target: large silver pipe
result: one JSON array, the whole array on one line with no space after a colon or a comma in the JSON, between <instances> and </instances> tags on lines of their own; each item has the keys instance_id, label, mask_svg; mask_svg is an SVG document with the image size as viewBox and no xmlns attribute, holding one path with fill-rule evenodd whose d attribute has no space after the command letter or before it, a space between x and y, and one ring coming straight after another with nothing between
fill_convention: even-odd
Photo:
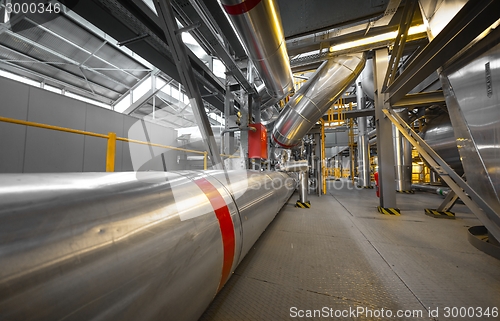
<instances>
[{"instance_id":1,"label":"large silver pipe","mask_svg":"<svg viewBox=\"0 0 500 321\"><path fill-rule=\"evenodd\" d=\"M357 77L365 65L365 55L361 53L335 57L325 62L316 72L295 94L285 107L277 121L272 134L275 142L285 148L290 148L299 144L301 140L314 125L326 112L331 105L335 102Z\"/></svg>"},{"instance_id":2,"label":"large silver pipe","mask_svg":"<svg viewBox=\"0 0 500 321\"><path fill-rule=\"evenodd\" d=\"M286 162L281 166L280 170L288 172L304 172L308 171L309 166L307 160L301 160L297 161L290 161Z\"/></svg>"},{"instance_id":3,"label":"large silver pipe","mask_svg":"<svg viewBox=\"0 0 500 321\"><path fill-rule=\"evenodd\" d=\"M448 114L443 114L428 121L421 131L421 136L458 174L462 175L464 171L462 165L462 161L457 146L457 142L452 124Z\"/></svg>"},{"instance_id":4,"label":"large silver pipe","mask_svg":"<svg viewBox=\"0 0 500 321\"><path fill-rule=\"evenodd\" d=\"M278 172L224 171L177 172L35 174L2 174L0 178L0 320L197 320L261 234L293 192L296 184L287 174Z\"/></svg>"},{"instance_id":5,"label":"large silver pipe","mask_svg":"<svg viewBox=\"0 0 500 321\"><path fill-rule=\"evenodd\" d=\"M308 189L309 185L308 181L308 172L304 171L299 173L299 182L300 186L299 187L299 201L302 203L307 203L308 201Z\"/></svg>"},{"instance_id":6,"label":"large silver pipe","mask_svg":"<svg viewBox=\"0 0 500 321\"><path fill-rule=\"evenodd\" d=\"M394 148L395 166L395 170L396 190L401 192L404 191L411 191L412 169L412 149L411 145L405 137L401 134L397 128L393 124L393 140ZM396 112L401 116L401 118L407 122L409 121L409 117L407 109L402 109Z\"/></svg>"},{"instance_id":7,"label":"large silver pipe","mask_svg":"<svg viewBox=\"0 0 500 321\"><path fill-rule=\"evenodd\" d=\"M293 88L293 80L280 16L277 1L267 0L254 0L250 1L234 0L222 0L222 6L228 15L244 45L249 55L266 86L268 93L272 96L280 99L287 95Z\"/></svg>"},{"instance_id":8,"label":"large silver pipe","mask_svg":"<svg viewBox=\"0 0 500 321\"><path fill-rule=\"evenodd\" d=\"M368 141L367 125L367 121L366 117L358 117L357 121L358 123L358 159L359 185L363 187L367 187L371 186L370 167L370 151ZM364 108L366 103L364 93L362 89L360 77L356 81L357 110L360 110Z\"/></svg>"},{"instance_id":9,"label":"large silver pipe","mask_svg":"<svg viewBox=\"0 0 500 321\"><path fill-rule=\"evenodd\" d=\"M276 104L279 100L279 99L270 95L266 89L266 86L267 85L263 84L258 87L257 88L257 92L260 98L260 106L261 110L263 110L270 106L272 106Z\"/></svg>"}]
</instances>

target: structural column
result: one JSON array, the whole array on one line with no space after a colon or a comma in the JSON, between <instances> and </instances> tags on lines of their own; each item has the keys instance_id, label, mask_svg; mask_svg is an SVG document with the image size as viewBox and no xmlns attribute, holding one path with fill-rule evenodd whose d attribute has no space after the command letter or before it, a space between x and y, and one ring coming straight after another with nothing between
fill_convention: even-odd
<instances>
[{"instance_id":1,"label":"structural column","mask_svg":"<svg viewBox=\"0 0 500 321\"><path fill-rule=\"evenodd\" d=\"M379 179L380 201L380 206L384 208L397 208L396 203L395 177L394 168L394 154L392 124L390 120L384 115L383 109L391 108L389 104L384 102L387 95L382 93L382 88L386 72L388 68L388 51L386 47L375 51L375 55L373 61L374 65L375 103L375 114L377 137L378 171Z\"/></svg>"}]
</instances>

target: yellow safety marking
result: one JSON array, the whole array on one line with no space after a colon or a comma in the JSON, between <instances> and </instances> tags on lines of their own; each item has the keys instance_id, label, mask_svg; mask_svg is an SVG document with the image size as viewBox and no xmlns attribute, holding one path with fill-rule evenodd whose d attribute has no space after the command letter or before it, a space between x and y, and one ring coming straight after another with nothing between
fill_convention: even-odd
<instances>
[{"instance_id":1,"label":"yellow safety marking","mask_svg":"<svg viewBox=\"0 0 500 321\"><path fill-rule=\"evenodd\" d=\"M443 218L441 217L450 218L455 218L455 214L454 213L449 211L445 211L441 212L434 209L425 209L425 213L437 218Z\"/></svg>"},{"instance_id":2,"label":"yellow safety marking","mask_svg":"<svg viewBox=\"0 0 500 321\"><path fill-rule=\"evenodd\" d=\"M400 216L400 210L396 208L384 208L380 206L377 207L377 208L379 212L385 215L391 215Z\"/></svg>"},{"instance_id":3,"label":"yellow safety marking","mask_svg":"<svg viewBox=\"0 0 500 321\"><path fill-rule=\"evenodd\" d=\"M306 208L310 208L311 206L310 202L303 203L299 201L297 201L295 207Z\"/></svg>"}]
</instances>

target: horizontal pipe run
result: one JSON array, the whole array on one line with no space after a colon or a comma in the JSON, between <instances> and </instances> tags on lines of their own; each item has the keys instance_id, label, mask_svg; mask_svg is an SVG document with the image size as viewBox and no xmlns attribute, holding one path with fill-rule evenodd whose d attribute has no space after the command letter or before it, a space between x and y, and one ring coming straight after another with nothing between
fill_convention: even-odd
<instances>
[{"instance_id":1,"label":"horizontal pipe run","mask_svg":"<svg viewBox=\"0 0 500 321\"><path fill-rule=\"evenodd\" d=\"M283 172L235 171L207 171L30 174L0 174L0 183L0 311L0 320L60 320L68 318L75 320L98 319L105 320L197 320L296 188L296 181Z\"/></svg>"}]
</instances>

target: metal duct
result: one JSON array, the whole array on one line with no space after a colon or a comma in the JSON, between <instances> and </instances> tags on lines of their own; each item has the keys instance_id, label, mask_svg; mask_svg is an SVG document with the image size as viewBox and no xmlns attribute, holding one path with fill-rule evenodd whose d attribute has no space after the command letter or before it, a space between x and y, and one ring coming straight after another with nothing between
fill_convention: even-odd
<instances>
[{"instance_id":1,"label":"metal duct","mask_svg":"<svg viewBox=\"0 0 500 321\"><path fill-rule=\"evenodd\" d=\"M374 83L374 79L373 62L370 60L366 65L360 75L361 87L362 87L365 94L373 101L374 99L375 88Z\"/></svg>"},{"instance_id":2,"label":"metal duct","mask_svg":"<svg viewBox=\"0 0 500 321\"><path fill-rule=\"evenodd\" d=\"M34 174L1 174L0 179L0 320L7 320L181 320L197 320L258 238L293 192L296 186L295 180L280 172L224 171L153 172Z\"/></svg>"},{"instance_id":3,"label":"metal duct","mask_svg":"<svg viewBox=\"0 0 500 321\"><path fill-rule=\"evenodd\" d=\"M370 165L370 148L368 143L367 122L367 117L358 117L357 121L358 123L358 163L359 181L359 185L363 187L367 187L371 186ZM364 109L366 104L365 95L363 92L361 84L360 76L356 81L356 87L357 109L360 110Z\"/></svg>"},{"instance_id":4,"label":"metal duct","mask_svg":"<svg viewBox=\"0 0 500 321\"><path fill-rule=\"evenodd\" d=\"M395 171L396 191L403 192L407 191L411 191L412 175L412 147L408 140L403 136L397 128L393 124L393 140L395 163ZM407 109L401 109L396 111L405 122L409 122L409 117Z\"/></svg>"},{"instance_id":5,"label":"metal duct","mask_svg":"<svg viewBox=\"0 0 500 321\"><path fill-rule=\"evenodd\" d=\"M443 114L430 120L423 128L421 132L421 136L460 176L464 173L462 163L457 146L454 130L449 117L448 114Z\"/></svg>"},{"instance_id":6,"label":"metal duct","mask_svg":"<svg viewBox=\"0 0 500 321\"><path fill-rule=\"evenodd\" d=\"M257 86L257 91L260 98L260 106L261 110L263 110L270 106L272 106L276 104L280 99L273 97L267 92L265 83L263 84L258 87Z\"/></svg>"},{"instance_id":7,"label":"metal duct","mask_svg":"<svg viewBox=\"0 0 500 321\"><path fill-rule=\"evenodd\" d=\"M441 75L441 80L449 113L459 152L468 183L495 211L497 215L488 215L488 221L483 218L482 222L495 237L499 241L500 239L500 175L500 80L500 46L494 38L482 48L491 48L484 53L472 55L458 65L448 67ZM486 37L483 41L489 41Z\"/></svg>"},{"instance_id":8,"label":"metal duct","mask_svg":"<svg viewBox=\"0 0 500 321\"><path fill-rule=\"evenodd\" d=\"M245 1L237 0L222 0L222 5L233 24L259 74L266 86L268 93L274 97L280 99L287 95L293 88L293 80L282 26L278 8L277 1L267 0L249 0Z\"/></svg>"},{"instance_id":9,"label":"metal duct","mask_svg":"<svg viewBox=\"0 0 500 321\"><path fill-rule=\"evenodd\" d=\"M361 53L335 57L325 62L316 72L295 94L285 107L276 123L273 133L273 138L276 143L285 148L290 148L299 144L301 139L305 136L314 125L326 112L330 106L334 103L359 75L365 64L365 55Z\"/></svg>"},{"instance_id":10,"label":"metal duct","mask_svg":"<svg viewBox=\"0 0 500 321\"><path fill-rule=\"evenodd\" d=\"M297 161L290 161L286 162L281 166L280 170L288 172L304 172L308 171L309 165L307 160L301 160Z\"/></svg>"}]
</instances>

